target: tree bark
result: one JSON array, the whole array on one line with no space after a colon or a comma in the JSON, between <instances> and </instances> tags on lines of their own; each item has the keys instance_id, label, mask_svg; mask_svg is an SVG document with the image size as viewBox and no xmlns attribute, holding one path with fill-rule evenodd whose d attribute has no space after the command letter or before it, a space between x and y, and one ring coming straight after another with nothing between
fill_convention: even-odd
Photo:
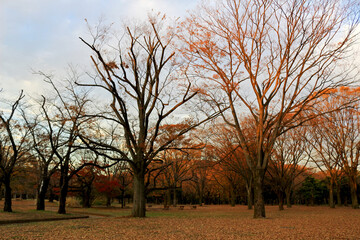
<instances>
[{"instance_id":1,"label":"tree bark","mask_svg":"<svg viewBox=\"0 0 360 240\"><path fill-rule=\"evenodd\" d=\"M40 183L39 189L38 190L37 201L37 205L36 210L45 210L45 201L46 195L50 180L50 178L44 177L43 177Z\"/></svg>"},{"instance_id":2,"label":"tree bark","mask_svg":"<svg viewBox=\"0 0 360 240\"><path fill-rule=\"evenodd\" d=\"M358 209L359 207L357 195L357 190L356 175L354 176L349 177L350 188L351 194L352 208L354 209Z\"/></svg>"},{"instance_id":3,"label":"tree bark","mask_svg":"<svg viewBox=\"0 0 360 240\"><path fill-rule=\"evenodd\" d=\"M134 178L133 183L134 186L133 201L132 216L135 217L145 217L146 208L145 207L145 191L144 174L140 173L136 174L134 174Z\"/></svg>"},{"instance_id":4,"label":"tree bark","mask_svg":"<svg viewBox=\"0 0 360 240\"><path fill-rule=\"evenodd\" d=\"M4 212L12 212L12 190L10 184L10 176L6 176L5 174L4 178L5 196L4 208Z\"/></svg>"},{"instance_id":5,"label":"tree bark","mask_svg":"<svg viewBox=\"0 0 360 240\"><path fill-rule=\"evenodd\" d=\"M255 169L254 174L254 218L264 218L266 217L265 212L265 205L263 193L263 185L265 170L263 169Z\"/></svg>"}]
</instances>

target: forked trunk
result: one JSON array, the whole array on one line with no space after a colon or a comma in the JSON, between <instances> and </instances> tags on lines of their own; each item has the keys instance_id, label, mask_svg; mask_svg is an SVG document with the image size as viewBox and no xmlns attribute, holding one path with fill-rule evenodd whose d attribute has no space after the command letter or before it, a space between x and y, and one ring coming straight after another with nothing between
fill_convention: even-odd
<instances>
[{"instance_id":1,"label":"forked trunk","mask_svg":"<svg viewBox=\"0 0 360 240\"><path fill-rule=\"evenodd\" d=\"M40 185L38 190L37 201L37 205L36 210L45 210L45 201L47 190L49 185L50 179L46 177L45 177L41 180Z\"/></svg>"},{"instance_id":2,"label":"forked trunk","mask_svg":"<svg viewBox=\"0 0 360 240\"><path fill-rule=\"evenodd\" d=\"M145 210L146 212L145 205L145 192L144 175L140 173L141 174L134 174L134 178L133 183L134 186L133 201L132 216L135 217L145 217Z\"/></svg>"},{"instance_id":3,"label":"forked trunk","mask_svg":"<svg viewBox=\"0 0 360 240\"><path fill-rule=\"evenodd\" d=\"M261 169L255 169L254 174L254 218L264 218L266 217L265 212L265 205L263 193L263 182L264 178L265 170Z\"/></svg>"},{"instance_id":4,"label":"forked trunk","mask_svg":"<svg viewBox=\"0 0 360 240\"><path fill-rule=\"evenodd\" d=\"M10 184L10 176L4 176L4 180L5 194L4 211L5 212L12 212L12 190Z\"/></svg>"}]
</instances>

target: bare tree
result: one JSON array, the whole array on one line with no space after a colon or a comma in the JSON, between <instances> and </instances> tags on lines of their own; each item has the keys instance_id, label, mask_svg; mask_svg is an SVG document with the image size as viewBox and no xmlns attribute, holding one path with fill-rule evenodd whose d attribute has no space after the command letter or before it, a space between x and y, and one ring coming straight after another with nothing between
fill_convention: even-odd
<instances>
[{"instance_id":1,"label":"bare tree","mask_svg":"<svg viewBox=\"0 0 360 240\"><path fill-rule=\"evenodd\" d=\"M22 90L19 96L11 105L7 115L4 111L0 111L0 160L1 180L4 184L5 190L5 194L4 211L8 212L12 212L12 206L11 179L14 173L15 168L20 164L25 162L28 157L29 159L29 130L26 126L22 124L20 117L20 113L18 116L17 114L19 110L19 106L21 102L24 97Z\"/></svg>"},{"instance_id":2,"label":"bare tree","mask_svg":"<svg viewBox=\"0 0 360 240\"><path fill-rule=\"evenodd\" d=\"M354 41L358 15L352 12L353 6L347 5L346 1L328 0L313 1L309 0L292 0L288 1L278 0L225 0L205 3L183 23L179 36L187 46L181 49L189 63L187 70L199 79L198 87L203 89L203 97L216 108L228 104L230 108L230 115L223 115L224 120L235 128L254 180L254 218L266 217L263 193L263 180L275 142L279 136L290 129L302 124L315 116L304 114L307 110L311 109L325 90L348 84L350 71L339 71L340 64ZM244 112L254 120L255 139L249 141L240 120ZM255 153L253 157L247 142L254 142L256 147ZM349 64L347 70L352 69Z\"/></svg>"},{"instance_id":3,"label":"bare tree","mask_svg":"<svg viewBox=\"0 0 360 240\"><path fill-rule=\"evenodd\" d=\"M238 141L236 133L233 128L224 123L220 123L208 130L211 137L212 144L216 149L217 154L219 157L219 163L223 171L223 174L230 184L232 190L235 190L237 186L239 176L244 181L247 195L247 203L248 209L252 209L253 204L252 197L252 175L250 170L246 163L246 160ZM230 195L234 198L233 194Z\"/></svg>"},{"instance_id":4,"label":"bare tree","mask_svg":"<svg viewBox=\"0 0 360 240\"><path fill-rule=\"evenodd\" d=\"M289 131L279 137L276 141L267 172L269 182L278 197L279 203L279 210L284 210L284 201L286 196L287 207L291 207L291 193L294 187L295 179L307 170L306 166L309 161L311 152L309 149L310 147L308 143L304 137L306 134L305 128L301 127Z\"/></svg>"},{"instance_id":5,"label":"bare tree","mask_svg":"<svg viewBox=\"0 0 360 240\"><path fill-rule=\"evenodd\" d=\"M215 116L206 117L202 120L188 119L186 127L180 129L168 140L159 144L158 139L164 133L161 129L162 124L169 124L165 121L175 114L180 108L185 111L182 107L197 95L196 91L192 93L190 84L184 83L185 87L183 92L179 90L180 83L176 66L176 53L171 48L174 35L164 25L165 18L156 17L150 17L149 21L140 26L132 28L127 27L124 34L116 48L105 49L103 40L108 36L107 32L101 31L92 32L94 38L91 42L81 39L93 52L96 56L90 56L97 73L93 83L78 83L83 86L93 86L106 91L110 100L111 112L103 115L103 119L114 122L122 129L124 142L123 146L116 146L103 142L98 139L84 139L88 146L99 153L107 155L110 159L127 162L132 170L134 178L133 186L134 188L132 216L137 217L145 217L145 189L144 178L149 166L156 158L159 153L167 148L180 136L186 133L208 119ZM117 157L109 156L109 151L116 153ZM102 29L98 26L97 30Z\"/></svg>"},{"instance_id":6,"label":"bare tree","mask_svg":"<svg viewBox=\"0 0 360 240\"><path fill-rule=\"evenodd\" d=\"M66 80L67 85L65 88L61 88L55 84L51 76L41 73L44 77L46 82L50 84L54 92L55 99L42 97L41 110L46 125L49 144L54 155L59 160L60 176L60 193L58 214L66 214L66 198L69 186L69 180L79 171L87 165L94 165L97 163L89 162L84 163L81 158L81 154L76 153L85 148L85 146L81 146L81 141L78 135L85 135L85 133L89 132L92 126L93 120L92 116L87 115L89 101L88 92L80 92L75 90L73 80L77 78L76 72L71 72L75 75L70 76L70 79Z\"/></svg>"},{"instance_id":7,"label":"bare tree","mask_svg":"<svg viewBox=\"0 0 360 240\"><path fill-rule=\"evenodd\" d=\"M22 115L26 123L27 128L30 130L31 147L30 152L35 158L37 163L38 169L38 173L39 179L37 193L37 201L36 210L45 210L45 200L51 177L58 169L59 162L55 155L54 151L52 149L49 139L55 136L51 136L47 127L47 125L43 118L41 118L41 114L37 115L30 116L29 112L22 111Z\"/></svg>"},{"instance_id":8,"label":"bare tree","mask_svg":"<svg viewBox=\"0 0 360 240\"><path fill-rule=\"evenodd\" d=\"M339 172L340 168L348 178L351 192L352 204L352 208L359 208L357 193L357 185L358 169L360 162L360 125L359 104L358 97L360 88L347 88L343 87L332 91L327 95L322 98L323 101L316 107L328 113L323 115L313 127L313 136L312 143L318 155L314 157L318 166L322 171L327 170L330 175L330 181L329 186L330 194L333 194L333 185L338 184ZM334 111L328 111L329 109L338 108L348 101L353 101L350 107ZM330 202L332 208L334 206L333 196L330 195ZM330 95L331 92L338 93L334 96Z\"/></svg>"}]
</instances>

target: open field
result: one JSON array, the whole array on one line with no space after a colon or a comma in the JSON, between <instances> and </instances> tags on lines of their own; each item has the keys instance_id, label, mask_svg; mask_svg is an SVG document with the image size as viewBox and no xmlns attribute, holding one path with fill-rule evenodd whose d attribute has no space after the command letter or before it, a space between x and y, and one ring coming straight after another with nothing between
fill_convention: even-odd
<instances>
[{"instance_id":1,"label":"open field","mask_svg":"<svg viewBox=\"0 0 360 240\"><path fill-rule=\"evenodd\" d=\"M284 211L278 211L277 206L267 206L267 219L252 219L252 211L247 210L245 206L230 207L226 206L205 206L194 209L187 205L183 211L178 208L170 208L170 210L162 210L161 206L152 206L147 213L148 217L144 219L137 219L125 217L130 213L130 209L110 208L94 208L90 209L68 208L68 212L90 214L90 218L86 219L67 220L63 221L37 222L21 224L0 225L0 239L360 239L360 211L345 207L333 209L323 206L310 207L302 206L295 206ZM34 201L14 201L14 207L15 213L0 213L0 219L6 218L24 213L31 214L27 209L34 208ZM47 209L55 210L57 206L53 204ZM45 214L53 214L46 211Z\"/></svg>"}]
</instances>

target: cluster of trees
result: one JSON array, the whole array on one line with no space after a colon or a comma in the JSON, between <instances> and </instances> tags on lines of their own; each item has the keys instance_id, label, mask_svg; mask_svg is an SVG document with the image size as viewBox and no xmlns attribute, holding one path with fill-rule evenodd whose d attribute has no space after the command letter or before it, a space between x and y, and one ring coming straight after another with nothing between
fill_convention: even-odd
<instances>
[{"instance_id":1,"label":"cluster of trees","mask_svg":"<svg viewBox=\"0 0 360 240\"><path fill-rule=\"evenodd\" d=\"M127 26L119 40L110 38L110 28L103 26L89 27L92 40L79 39L92 51L93 74L79 75L73 69L64 86L55 83L52 76L41 73L51 88L54 97L44 96L33 106L19 107L24 97L22 93L10 106L10 110L1 113L1 134L0 159L1 179L5 189L5 211L11 211L11 180L17 167L33 163L38 169L38 209L44 209L44 198L53 175L58 173L59 199L59 213L65 213L66 198L72 179L76 178L85 198L89 199L92 183L108 187L107 183L96 180L98 175L110 182L116 176L131 175L133 198L132 216L145 217L146 196L160 190L166 191L166 201L176 204L178 189L182 189L183 183L193 186L201 204L209 190L206 183L210 179L229 191L230 201L235 204L239 188L245 187L249 207L254 206L254 218L265 217L266 186L270 186L277 197L281 210L285 201L290 204L291 195L313 163L329 178L329 204L334 207L333 190L335 184L339 195L339 181L344 174L349 183L353 208L358 208L357 194L358 160L360 156L358 109L358 89L349 87L354 78L354 69L346 61L355 40L358 17L344 1L326 0L322 1L298 0L225 0L211 2L201 6L182 22L173 27L161 15L151 16L142 26ZM216 120L212 127L204 127L204 123ZM122 190L127 185L120 182ZM94 101L95 95L101 96Z\"/></svg>"}]
</instances>

